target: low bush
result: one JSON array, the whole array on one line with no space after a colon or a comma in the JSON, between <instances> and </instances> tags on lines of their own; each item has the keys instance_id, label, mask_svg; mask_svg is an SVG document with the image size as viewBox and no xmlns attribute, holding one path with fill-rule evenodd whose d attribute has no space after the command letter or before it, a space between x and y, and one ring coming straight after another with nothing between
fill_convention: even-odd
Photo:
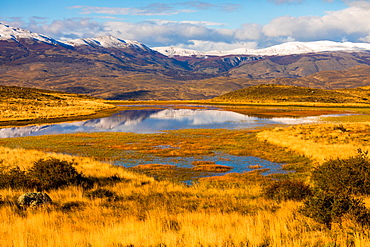
<instances>
[{"instance_id":1,"label":"low bush","mask_svg":"<svg viewBox=\"0 0 370 247\"><path fill-rule=\"evenodd\" d=\"M88 179L83 177L83 175L76 170L74 166L74 163L60 160L55 158L51 158L47 159L41 159L35 162L34 165L27 170L22 170L18 167L14 167L9 169L2 167L0 170L0 188L9 188L18 189L22 188L29 189L35 189L39 191L54 189L70 185L84 185L88 183Z\"/></svg>"},{"instance_id":2,"label":"low bush","mask_svg":"<svg viewBox=\"0 0 370 247\"><path fill-rule=\"evenodd\" d=\"M117 198L117 194L116 193L111 191L107 189L100 188L98 189L94 189L96 190L89 191L85 193L85 196L91 199L100 198L107 198L113 200Z\"/></svg>"},{"instance_id":3,"label":"low bush","mask_svg":"<svg viewBox=\"0 0 370 247\"><path fill-rule=\"evenodd\" d=\"M85 205L85 202L77 201L71 201L69 202L63 203L60 207L60 209L64 212L69 212L78 210L82 209Z\"/></svg>"},{"instance_id":4,"label":"low bush","mask_svg":"<svg viewBox=\"0 0 370 247\"><path fill-rule=\"evenodd\" d=\"M283 180L275 181L267 185L264 189L263 193L266 198L275 200L280 201L290 200L299 201L304 200L306 197L311 195L312 193L310 186L305 184L304 182L296 180L290 180L286 179L288 180Z\"/></svg>"},{"instance_id":5,"label":"low bush","mask_svg":"<svg viewBox=\"0 0 370 247\"><path fill-rule=\"evenodd\" d=\"M354 198L352 196L344 194L337 194L329 193L322 191L316 191L309 199L304 202L304 206L301 207L299 211L303 215L311 218L317 222L326 225L330 230L332 223L333 223L342 221L344 217L348 217L355 222L363 226L370 226L370 211L366 207L362 200Z\"/></svg>"},{"instance_id":6,"label":"low bush","mask_svg":"<svg viewBox=\"0 0 370 247\"><path fill-rule=\"evenodd\" d=\"M360 150L357 156L346 159L340 159L330 160L326 162L319 167L314 170L312 174L312 181L314 182L315 186L324 191L331 192L338 194L370 195L370 161L366 153L365 153Z\"/></svg>"},{"instance_id":7,"label":"low bush","mask_svg":"<svg viewBox=\"0 0 370 247\"><path fill-rule=\"evenodd\" d=\"M40 190L47 190L59 188L64 186L80 184L84 181L82 174L77 171L74 166L74 163L60 160L55 158L51 158L47 159L41 159L35 162L33 166L28 170L28 176L35 180L37 189Z\"/></svg>"},{"instance_id":8,"label":"low bush","mask_svg":"<svg viewBox=\"0 0 370 247\"><path fill-rule=\"evenodd\" d=\"M5 169L5 168L0 171L0 188L12 188L17 189L21 188L30 187L34 184L32 179L30 178L26 172L26 171L21 170L19 167L15 167L8 170Z\"/></svg>"}]
</instances>

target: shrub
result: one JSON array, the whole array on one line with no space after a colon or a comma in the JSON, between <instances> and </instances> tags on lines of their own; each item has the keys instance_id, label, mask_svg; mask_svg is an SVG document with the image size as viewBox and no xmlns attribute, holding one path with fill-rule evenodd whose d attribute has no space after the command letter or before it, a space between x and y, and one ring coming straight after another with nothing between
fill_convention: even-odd
<instances>
[{"instance_id":1,"label":"shrub","mask_svg":"<svg viewBox=\"0 0 370 247\"><path fill-rule=\"evenodd\" d=\"M311 218L317 222L326 225L330 230L332 223L339 222L346 216L350 218L360 225L369 225L370 221L370 212L365 206L362 200L354 198L348 195L344 194L337 194L329 193L322 191L316 191L309 199L304 202L304 206L299 209L299 212L306 216Z\"/></svg>"},{"instance_id":2,"label":"shrub","mask_svg":"<svg viewBox=\"0 0 370 247\"><path fill-rule=\"evenodd\" d=\"M85 206L85 202L77 201L72 201L64 203L60 206L60 209L64 212L69 212L82 209Z\"/></svg>"},{"instance_id":3,"label":"shrub","mask_svg":"<svg viewBox=\"0 0 370 247\"><path fill-rule=\"evenodd\" d=\"M11 188L15 189L32 187L33 183L32 179L27 175L26 171L21 170L18 166L5 171L6 170L4 168L0 173L0 188Z\"/></svg>"},{"instance_id":4,"label":"shrub","mask_svg":"<svg viewBox=\"0 0 370 247\"><path fill-rule=\"evenodd\" d=\"M264 193L263 191L264 196L270 199L281 201L287 200L291 200L300 201L311 195L312 193L310 186L306 185L304 182L296 180L280 180L271 183L264 188Z\"/></svg>"},{"instance_id":5,"label":"shrub","mask_svg":"<svg viewBox=\"0 0 370 247\"><path fill-rule=\"evenodd\" d=\"M312 174L312 180L318 188L328 192L350 194L361 195L366 195L370 194L370 161L368 157L367 158L367 153L363 153L359 149L359 155L345 159L341 159L331 160L326 162L319 167L314 170Z\"/></svg>"},{"instance_id":6,"label":"shrub","mask_svg":"<svg viewBox=\"0 0 370 247\"><path fill-rule=\"evenodd\" d=\"M48 159L41 159L35 162L33 166L29 169L28 174L30 178L35 180L36 186L38 190L46 190L58 188L69 185L76 184L81 184L84 180L82 174L78 172L74 167L74 163L69 162L60 160L55 158L50 158Z\"/></svg>"},{"instance_id":7,"label":"shrub","mask_svg":"<svg viewBox=\"0 0 370 247\"><path fill-rule=\"evenodd\" d=\"M100 198L116 199L117 197L116 193L113 192L107 189L100 188L95 190L94 190L87 192L86 192L85 196L91 199Z\"/></svg>"}]
</instances>

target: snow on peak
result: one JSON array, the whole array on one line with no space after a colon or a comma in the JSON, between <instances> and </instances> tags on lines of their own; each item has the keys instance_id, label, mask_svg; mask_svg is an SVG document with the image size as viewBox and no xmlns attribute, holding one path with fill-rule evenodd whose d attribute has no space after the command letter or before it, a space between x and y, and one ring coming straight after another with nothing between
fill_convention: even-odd
<instances>
[{"instance_id":1,"label":"snow on peak","mask_svg":"<svg viewBox=\"0 0 370 247\"><path fill-rule=\"evenodd\" d=\"M200 57L215 56L240 55L274 56L275 55L286 55L299 54L319 52L336 51L346 51L350 52L359 51L370 51L370 44L368 43L335 42L331 41L316 41L314 42L289 42L261 49L252 49L240 48L232 50L224 50L226 51L219 50L213 51L203 52L192 50L173 47L156 47L152 49L157 51L167 56L173 57L174 56L196 56Z\"/></svg>"},{"instance_id":2,"label":"snow on peak","mask_svg":"<svg viewBox=\"0 0 370 247\"><path fill-rule=\"evenodd\" d=\"M143 44L137 41L131 40L125 40L121 39L111 36L98 36L100 37L90 38L77 39L65 42L66 43L73 46L83 46L83 45L95 47L114 48L123 48L132 47L137 48L143 50L150 50L150 48L149 48Z\"/></svg>"},{"instance_id":3,"label":"snow on peak","mask_svg":"<svg viewBox=\"0 0 370 247\"><path fill-rule=\"evenodd\" d=\"M185 49L177 47L172 47L159 47L151 48L156 51L170 57L177 56L203 56L206 54L204 54L205 52L198 51L189 49Z\"/></svg>"},{"instance_id":4,"label":"snow on peak","mask_svg":"<svg viewBox=\"0 0 370 247\"><path fill-rule=\"evenodd\" d=\"M6 24L0 23L0 40L13 40L17 42L21 39L30 39L47 43L52 44L57 44L70 47L73 46L89 46L93 47L116 48L128 48L126 47L134 48L138 50L148 51L152 51L149 47L137 41L131 40L124 40L110 36L102 36L94 38L77 39L69 41L58 41L44 35L39 34L26 30L18 28L12 27Z\"/></svg>"},{"instance_id":5,"label":"snow on peak","mask_svg":"<svg viewBox=\"0 0 370 247\"><path fill-rule=\"evenodd\" d=\"M49 37L35 33L34 33L30 31L19 28L12 27L8 25L1 23L0 24L0 40L13 40L17 42L21 39L30 39L47 43L52 44L62 44L62 42L60 42Z\"/></svg>"}]
</instances>

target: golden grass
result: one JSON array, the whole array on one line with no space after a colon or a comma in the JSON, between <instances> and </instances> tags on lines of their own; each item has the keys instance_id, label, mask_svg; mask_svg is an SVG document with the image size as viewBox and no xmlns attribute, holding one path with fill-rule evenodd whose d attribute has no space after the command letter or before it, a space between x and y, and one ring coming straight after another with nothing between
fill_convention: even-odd
<instances>
[{"instance_id":1,"label":"golden grass","mask_svg":"<svg viewBox=\"0 0 370 247\"><path fill-rule=\"evenodd\" d=\"M356 243L356 246L365 246L370 241L368 230L354 228L351 222L345 222L349 227L334 226L330 231L295 212L301 204L289 201L278 204L261 196L261 181L267 178L259 177L257 171L246 174L228 174L241 180L230 183L225 179L218 187L219 181L205 179L196 185L188 186L163 181L159 182L147 177L129 172L122 168L99 162L90 158L69 156L64 154L48 153L32 150L1 148L0 157L3 165L12 166L19 165L23 168L29 167L37 159L51 156L77 163L77 167L83 174L100 177L116 175L126 180L103 187L117 194L118 200L111 200L102 198L90 199L84 196L85 192L82 188L74 186L47 192L55 203L51 206L37 209L19 210L12 202L25 191L20 190L2 189L0 193L4 203L0 205L0 245L5 247L16 246L48 246L52 247L93 246L201 246L321 246L335 243L343 247L350 241Z\"/></svg>"},{"instance_id":2,"label":"golden grass","mask_svg":"<svg viewBox=\"0 0 370 247\"><path fill-rule=\"evenodd\" d=\"M260 140L264 140L274 144L288 148L313 159L320 163L330 159L345 158L356 155L358 153L358 149L365 151L370 150L370 137L368 134L370 130L370 125L366 123L329 123L325 124L317 124L294 126L283 128L278 128L263 131L257 134L257 136Z\"/></svg>"},{"instance_id":3,"label":"golden grass","mask_svg":"<svg viewBox=\"0 0 370 247\"><path fill-rule=\"evenodd\" d=\"M134 167L131 168L134 169L142 169L159 170L164 170L173 169L177 166L174 165L164 164L145 164L141 165L138 165Z\"/></svg>"},{"instance_id":4,"label":"golden grass","mask_svg":"<svg viewBox=\"0 0 370 247\"><path fill-rule=\"evenodd\" d=\"M197 185L187 186L153 179L91 158L31 150L0 147L0 164L4 166L18 166L22 169L29 167L38 159L52 157L77 163L76 168L85 175L99 177L117 176L124 179L120 182L103 187L117 194L117 199L111 200L107 198L88 199L83 188L73 186L47 192L55 203L49 207L22 211L15 206L14 201L17 197L27 191L6 189L0 190L1 199L0 208L0 246L49 246L53 247L86 246L185 246L306 246L370 246L370 230L361 228L347 219L329 230L296 212L301 203L291 201L279 203L264 198L261 193L264 184L269 179L260 174L263 169L241 174L233 173L222 176L202 178ZM351 150L355 153L357 148L368 149L368 135L370 128L368 124L336 124L294 126L263 131L256 134L249 131L203 130L185 130L153 135L119 134L83 134L2 140L16 146L30 145L34 148L46 149L63 152L85 148L86 142L90 143L86 149L97 153L95 157L111 159L122 154L116 151L134 150L141 154L152 154L165 156L208 154L216 150L222 150L234 154L259 156L282 161L295 153L283 151L279 146L291 149L321 162L331 157L348 156ZM204 161L192 164L198 166L213 166L213 163ZM154 169L168 166L159 164L142 165ZM154 149L160 144L174 148L162 149ZM109 156L102 156L99 152L106 153L112 151ZM368 206L370 199L365 197L365 201ZM269 145L265 140L277 145Z\"/></svg>"},{"instance_id":5,"label":"golden grass","mask_svg":"<svg viewBox=\"0 0 370 247\"><path fill-rule=\"evenodd\" d=\"M83 172L87 176L98 176L107 177L116 175L130 179L136 179L141 177L139 175L135 175L125 170L120 167L111 165L112 164L100 162L92 158L79 156L75 156L67 155L59 153L48 153L35 150L17 149L12 149L0 146L0 165L6 167L13 167L18 166L21 170L25 170L34 164L34 162L40 159L46 159L50 157L56 158L61 160L65 160L76 164L76 168L79 172ZM144 178L150 180L152 178Z\"/></svg>"},{"instance_id":6,"label":"golden grass","mask_svg":"<svg viewBox=\"0 0 370 247\"><path fill-rule=\"evenodd\" d=\"M216 172L226 172L232 169L232 167L224 165L221 165L216 164L212 165L199 165L191 169L198 171Z\"/></svg>"},{"instance_id":7,"label":"golden grass","mask_svg":"<svg viewBox=\"0 0 370 247\"><path fill-rule=\"evenodd\" d=\"M111 104L107 104L104 100L90 97L73 94L61 93L24 88L10 87L3 87L0 88L0 94L3 100L0 100L0 124L15 124L25 122L46 122L52 119L67 119L84 116L89 116L101 111L115 108L115 106Z\"/></svg>"}]
</instances>

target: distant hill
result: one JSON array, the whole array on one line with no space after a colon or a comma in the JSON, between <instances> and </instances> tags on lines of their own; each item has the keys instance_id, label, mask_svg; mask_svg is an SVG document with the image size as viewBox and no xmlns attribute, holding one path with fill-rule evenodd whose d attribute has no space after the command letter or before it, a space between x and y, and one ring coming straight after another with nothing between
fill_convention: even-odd
<instances>
[{"instance_id":1,"label":"distant hill","mask_svg":"<svg viewBox=\"0 0 370 247\"><path fill-rule=\"evenodd\" d=\"M349 90L329 90L304 87L267 84L260 84L262 85L253 86L231 92L215 98L212 101L233 102L250 102L256 103L279 102L307 102L330 103L370 103L370 89L360 88ZM363 92L366 91L366 94Z\"/></svg>"},{"instance_id":2,"label":"distant hill","mask_svg":"<svg viewBox=\"0 0 370 247\"><path fill-rule=\"evenodd\" d=\"M0 126L13 125L23 125L39 123L46 123L70 120L84 119L88 117L90 118L97 113L104 114L102 110L109 110L114 108L114 106L110 104L106 104L104 100L85 95L81 95L30 88L10 86L0 86Z\"/></svg>"}]
</instances>

